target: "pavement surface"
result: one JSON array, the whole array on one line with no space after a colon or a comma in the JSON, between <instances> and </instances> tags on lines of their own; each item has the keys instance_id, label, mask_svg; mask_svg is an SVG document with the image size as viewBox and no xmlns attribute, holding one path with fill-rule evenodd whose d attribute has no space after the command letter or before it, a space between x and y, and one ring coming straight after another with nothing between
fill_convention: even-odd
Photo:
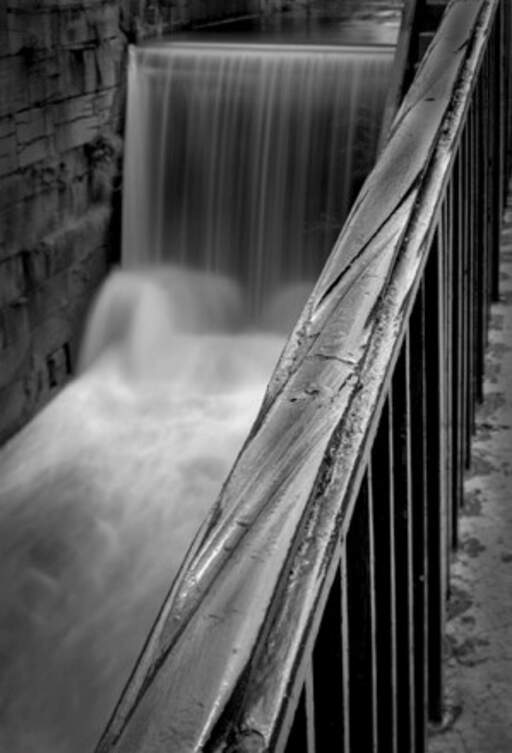
<instances>
[{"instance_id":1,"label":"pavement surface","mask_svg":"<svg viewBox=\"0 0 512 753\"><path fill-rule=\"evenodd\" d=\"M461 513L459 532L459 550L453 557L451 572L451 594L448 605L445 657L446 686L445 695L445 717L442 726L430 730L428 753L512 753L512 196L509 196L502 232L500 276L500 301L493 305L486 361L484 399L476 414L477 427L473 442L473 462L465 480L465 503Z\"/></svg>"}]
</instances>

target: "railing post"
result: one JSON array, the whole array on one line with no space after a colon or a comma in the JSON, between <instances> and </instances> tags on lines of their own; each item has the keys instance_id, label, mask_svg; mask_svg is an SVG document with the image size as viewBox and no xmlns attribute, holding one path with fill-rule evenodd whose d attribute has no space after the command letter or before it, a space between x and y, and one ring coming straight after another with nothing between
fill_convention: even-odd
<instances>
[{"instance_id":1,"label":"railing post","mask_svg":"<svg viewBox=\"0 0 512 753\"><path fill-rule=\"evenodd\" d=\"M375 607L374 552L372 517L372 494L371 479L367 470L362 482L346 541L347 566L348 624L350 711L350 751L377 751L377 688L375 645Z\"/></svg>"},{"instance_id":2,"label":"railing post","mask_svg":"<svg viewBox=\"0 0 512 753\"><path fill-rule=\"evenodd\" d=\"M329 594L312 657L315 707L316 747L319 752L330 748L344 753L349 750L345 742L348 731L348 706L347 697L348 683L344 681L348 667L346 627L346 612L342 608L342 601L345 597L342 587L342 564L339 563Z\"/></svg>"},{"instance_id":3,"label":"railing post","mask_svg":"<svg viewBox=\"0 0 512 753\"><path fill-rule=\"evenodd\" d=\"M504 203L504 184L505 180L504 171L504 116L505 112L504 101L505 92L504 79L504 70L506 63L505 53L504 4L500 3L493 34L493 47L494 53L492 83L493 100L494 104L493 111L493 142L494 146L492 170L493 182L493 204L494 208L493 227L493 246L492 253L493 259L492 296L494 301L499 300L499 258L501 219Z\"/></svg>"},{"instance_id":4,"label":"railing post","mask_svg":"<svg viewBox=\"0 0 512 753\"><path fill-rule=\"evenodd\" d=\"M393 450L394 460L394 502L396 590L397 618L397 661L398 749L400 753L409 753L416 750L415 727L415 666L414 662L415 650L414 641L413 524L411 469L411 408L410 403L407 344L406 337L395 367L392 384Z\"/></svg>"},{"instance_id":5,"label":"railing post","mask_svg":"<svg viewBox=\"0 0 512 753\"><path fill-rule=\"evenodd\" d=\"M444 306L442 280L441 243L438 230L434 238L427 263L424 282L426 365L426 418L428 517L428 582L429 598L428 603L429 715L432 721L441 721L443 708L443 678L442 667L445 620L445 600L447 595L446 504L445 444L444 437L444 365L442 361L444 352L443 333Z\"/></svg>"},{"instance_id":6,"label":"railing post","mask_svg":"<svg viewBox=\"0 0 512 753\"><path fill-rule=\"evenodd\" d=\"M426 728L428 716L428 566L427 558L428 546L428 510L426 448L426 389L425 356L425 315L424 288L420 286L411 317L408 338L408 365L410 385L411 421L411 450L413 521L414 616L415 675L416 715L416 745L418 753L423 753L426 749Z\"/></svg>"},{"instance_id":7,"label":"railing post","mask_svg":"<svg viewBox=\"0 0 512 753\"><path fill-rule=\"evenodd\" d=\"M394 503L392 399L389 393L383 407L371 457L373 500L373 516L375 551L375 580L377 636L378 735L379 750L397 753L397 618L395 550Z\"/></svg>"}]
</instances>

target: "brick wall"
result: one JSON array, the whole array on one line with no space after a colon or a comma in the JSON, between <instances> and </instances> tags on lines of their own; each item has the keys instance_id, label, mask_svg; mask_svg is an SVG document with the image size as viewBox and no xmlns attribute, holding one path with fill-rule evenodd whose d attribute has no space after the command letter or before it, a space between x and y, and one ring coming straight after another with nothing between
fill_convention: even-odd
<instances>
[{"instance_id":1,"label":"brick wall","mask_svg":"<svg viewBox=\"0 0 512 753\"><path fill-rule=\"evenodd\" d=\"M71 372L84 313L92 295L112 261L117 259L122 116L124 103L124 65L127 44L199 21L203 22L273 7L277 0L0 0L0 441L12 434L63 385Z\"/></svg>"}]
</instances>

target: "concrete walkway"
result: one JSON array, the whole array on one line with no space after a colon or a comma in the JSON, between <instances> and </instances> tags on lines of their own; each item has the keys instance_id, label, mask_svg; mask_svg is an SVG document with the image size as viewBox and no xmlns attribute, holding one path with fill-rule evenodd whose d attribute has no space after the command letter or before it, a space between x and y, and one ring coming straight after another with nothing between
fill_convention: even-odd
<instances>
[{"instance_id":1,"label":"concrete walkway","mask_svg":"<svg viewBox=\"0 0 512 753\"><path fill-rule=\"evenodd\" d=\"M500 302L493 305L489 344L486 359L485 400L477 409L477 429L473 444L473 463L465 483L465 502L460 525L460 547L453 559L446 643L446 717L441 729L431 729L428 753L512 753L512 195L508 202L502 234Z\"/></svg>"}]
</instances>

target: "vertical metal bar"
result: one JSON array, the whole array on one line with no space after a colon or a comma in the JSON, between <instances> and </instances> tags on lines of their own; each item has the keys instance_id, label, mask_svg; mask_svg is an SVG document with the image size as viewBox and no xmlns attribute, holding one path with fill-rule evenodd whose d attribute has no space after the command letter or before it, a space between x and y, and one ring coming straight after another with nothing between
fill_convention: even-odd
<instances>
[{"instance_id":1,"label":"vertical metal bar","mask_svg":"<svg viewBox=\"0 0 512 753\"><path fill-rule=\"evenodd\" d=\"M343 753L351 753L350 703L350 677L348 619L349 608L348 605L348 586L347 563L347 549L345 543L343 547L340 563L341 589L342 656L343 678Z\"/></svg>"},{"instance_id":2,"label":"vertical metal bar","mask_svg":"<svg viewBox=\"0 0 512 753\"><path fill-rule=\"evenodd\" d=\"M410 320L408 359L408 365L410 385L410 404L414 406L411 423L411 451L413 518L414 617L416 720L416 746L418 753L425 753L427 745L426 735L428 714L428 624L427 517L426 440L426 403L424 289L420 287Z\"/></svg>"},{"instance_id":3,"label":"vertical metal bar","mask_svg":"<svg viewBox=\"0 0 512 753\"><path fill-rule=\"evenodd\" d=\"M393 416L394 487L395 515L395 557L397 624L397 679L398 701L398 751L410 753L416 750L415 727L415 675L414 656L413 547L412 534L413 518L411 486L410 410L407 359L407 337L396 364L392 382Z\"/></svg>"},{"instance_id":4,"label":"vertical metal bar","mask_svg":"<svg viewBox=\"0 0 512 753\"><path fill-rule=\"evenodd\" d=\"M497 16L497 28L500 38L501 75L500 76L500 94L499 98L500 108L500 133L501 155L501 173L502 179L501 183L502 199L500 206L500 218L505 206L507 194L507 186L509 177L506 172L506 136L508 125L506 119L507 109L506 105L507 85L507 77L509 66L508 55L506 45L506 37L507 33L506 26L505 1L500 1Z\"/></svg>"},{"instance_id":5,"label":"vertical metal bar","mask_svg":"<svg viewBox=\"0 0 512 753\"><path fill-rule=\"evenodd\" d=\"M461 387L463 380L463 277L460 225L460 173L461 165L459 152L455 158L452 176L450 183L450 196L453 233L452 238L452 281L451 296L452 318L452 382L449 386L452 396L452 465L453 469L452 484L452 546L456 548L458 541L458 512L462 502L462 496L464 469L464 458L463 449L465 436L463 418L463 391Z\"/></svg>"},{"instance_id":6,"label":"vertical metal bar","mask_svg":"<svg viewBox=\"0 0 512 753\"><path fill-rule=\"evenodd\" d=\"M397 752L397 667L396 644L396 594L394 514L394 497L392 411L391 396L388 396L383 408L372 451L371 461L372 471L371 477L372 485L375 565L376 623L378 718L378 750L393 753Z\"/></svg>"},{"instance_id":7,"label":"vertical metal bar","mask_svg":"<svg viewBox=\"0 0 512 753\"><path fill-rule=\"evenodd\" d=\"M472 309L473 325L473 373L472 402L473 430L475 422L476 401L481 400L481 394L483 375L483 353L481 349L482 332L481 325L482 312L481 301L481 286L482 282L481 265L481 247L482 235L481 212L481 189L480 178L479 132L478 128L479 120L479 89L478 80L473 92L470 123L471 135L471 191L472 205L471 209L472 223L472 241L473 301Z\"/></svg>"},{"instance_id":8,"label":"vertical metal bar","mask_svg":"<svg viewBox=\"0 0 512 753\"><path fill-rule=\"evenodd\" d=\"M369 552L370 601L371 637L371 659L372 717L372 733L373 749L374 753L378 753L379 748L378 743L378 696L377 689L378 685L377 666L377 642L376 638L377 628L376 602L375 549L375 531L373 523L374 517L374 508L372 474L372 466L370 460L367 471L368 520Z\"/></svg>"},{"instance_id":9,"label":"vertical metal bar","mask_svg":"<svg viewBox=\"0 0 512 753\"><path fill-rule=\"evenodd\" d=\"M503 4L501 4L495 22L494 67L492 79L493 83L493 95L494 105L493 109L494 137L493 174L494 214L493 222L494 228L493 261L493 300L497 301L499 297L499 260L501 217L504 203L504 179L503 170L504 148L504 112L503 97L505 92L504 83L504 59L505 55L504 42L504 15Z\"/></svg>"},{"instance_id":10,"label":"vertical metal bar","mask_svg":"<svg viewBox=\"0 0 512 753\"><path fill-rule=\"evenodd\" d=\"M469 132L468 122L463 130L462 144L463 203L463 232L464 242L463 247L464 257L464 338L463 342L464 356L464 399L465 403L464 410L465 419L464 423L465 431L465 464L469 469L471 456L472 412L471 406L472 398L472 320L471 312L472 302L471 240L470 229L470 171Z\"/></svg>"},{"instance_id":11,"label":"vertical metal bar","mask_svg":"<svg viewBox=\"0 0 512 753\"><path fill-rule=\"evenodd\" d=\"M494 262L494 234L493 223L494 211L493 200L493 143L494 137L493 120L493 87L492 83L493 67L493 43L496 33L494 29L491 36L486 55L486 81L484 82L485 100L484 112L485 116L486 185L486 228L487 284L486 288L488 320L490 316L490 307L493 297L494 274L493 270Z\"/></svg>"},{"instance_id":12,"label":"vertical metal bar","mask_svg":"<svg viewBox=\"0 0 512 753\"><path fill-rule=\"evenodd\" d=\"M304 689L305 697L304 701L305 705L306 727L307 749L308 753L316 753L315 732L315 699L314 692L313 669L312 664L310 661L306 676Z\"/></svg>"},{"instance_id":13,"label":"vertical metal bar","mask_svg":"<svg viewBox=\"0 0 512 753\"><path fill-rule=\"evenodd\" d=\"M507 63L505 74L505 91L504 96L505 122L508 126L505 134L506 142L506 168L505 173L508 179L512 174L512 114L511 110L512 100L512 50L511 46L512 36L512 10L509 2L502 2L503 8L502 10L503 16L502 24L504 28L504 52Z\"/></svg>"},{"instance_id":14,"label":"vertical metal bar","mask_svg":"<svg viewBox=\"0 0 512 753\"><path fill-rule=\"evenodd\" d=\"M451 385L452 375L452 361L453 357L452 344L452 311L451 307L452 265L452 242L450 208L451 191L448 185L445 198L442 203L440 215L440 250L443 270L442 279L442 291L445 315L443 323L444 335L444 351L442 361L444 365L444 383L446 387L441 394L444 404L445 425L444 425L446 453L445 458L447 491L447 518L446 522L447 548L451 548L453 533L453 500L451 492L452 488L453 467L452 448L452 392L447 386Z\"/></svg>"},{"instance_id":15,"label":"vertical metal bar","mask_svg":"<svg viewBox=\"0 0 512 753\"><path fill-rule=\"evenodd\" d=\"M460 432L460 450L462 462L462 475L468 462L467 447L467 387L468 383L467 360L467 319L466 315L467 299L467 277L466 210L465 162L466 158L464 137L461 137L457 155L457 210L459 283L459 349L460 355L459 368L460 378L457 387L459 410Z\"/></svg>"},{"instance_id":16,"label":"vertical metal bar","mask_svg":"<svg viewBox=\"0 0 512 753\"><path fill-rule=\"evenodd\" d=\"M468 144L467 158L468 184L468 232L467 236L468 244L468 347L469 371L468 394L468 456L471 457L471 444L474 427L475 405L475 276L475 214L474 210L475 202L474 158L473 137L474 103L471 103L467 118L466 129Z\"/></svg>"},{"instance_id":17,"label":"vertical metal bar","mask_svg":"<svg viewBox=\"0 0 512 753\"><path fill-rule=\"evenodd\" d=\"M446 497L444 425L444 402L442 394L445 389L442 358L444 353L443 335L444 301L442 293L442 268L439 229L433 241L426 267L424 280L426 367L426 453L428 508L428 605L429 713L432 720L440 721L442 716L443 683L442 668L442 650L445 622L445 606L447 574L446 521Z\"/></svg>"},{"instance_id":18,"label":"vertical metal bar","mask_svg":"<svg viewBox=\"0 0 512 753\"><path fill-rule=\"evenodd\" d=\"M480 95L480 104L479 108L480 124L479 153L480 157L481 207L482 236L481 241L482 263L481 267L482 277L482 350L484 354L488 339L488 330L490 310L489 285L489 195L489 172L488 167L489 137L489 46L485 54L479 81ZM483 376L484 358L482 358L482 380Z\"/></svg>"},{"instance_id":19,"label":"vertical metal bar","mask_svg":"<svg viewBox=\"0 0 512 753\"><path fill-rule=\"evenodd\" d=\"M482 64L474 92L474 143L475 215L475 307L476 311L475 332L475 368L476 400L481 401L483 397L483 379L485 336L485 302L484 287L485 283L484 260L485 255L484 250L485 222L484 212L485 202L485 171L484 167L485 155L485 147L482 141L482 83L484 64Z\"/></svg>"},{"instance_id":20,"label":"vertical metal bar","mask_svg":"<svg viewBox=\"0 0 512 753\"><path fill-rule=\"evenodd\" d=\"M318 751L328 750L345 751L345 727L344 722L345 708L349 704L344 695L344 677L342 597L341 568L339 562L327 600L313 652L313 686L315 702L315 733L316 747Z\"/></svg>"},{"instance_id":21,"label":"vertical metal bar","mask_svg":"<svg viewBox=\"0 0 512 753\"><path fill-rule=\"evenodd\" d=\"M298 704L288 738L286 746L285 753L311 753L308 749L308 733L307 718L306 689L304 685L301 693Z\"/></svg>"},{"instance_id":22,"label":"vertical metal bar","mask_svg":"<svg viewBox=\"0 0 512 753\"><path fill-rule=\"evenodd\" d=\"M348 623L350 692L350 751L377 751L375 691L376 679L374 675L375 659L375 642L374 619L372 615L372 544L370 506L370 484L367 472L360 489L347 535L346 549L347 553Z\"/></svg>"}]
</instances>

